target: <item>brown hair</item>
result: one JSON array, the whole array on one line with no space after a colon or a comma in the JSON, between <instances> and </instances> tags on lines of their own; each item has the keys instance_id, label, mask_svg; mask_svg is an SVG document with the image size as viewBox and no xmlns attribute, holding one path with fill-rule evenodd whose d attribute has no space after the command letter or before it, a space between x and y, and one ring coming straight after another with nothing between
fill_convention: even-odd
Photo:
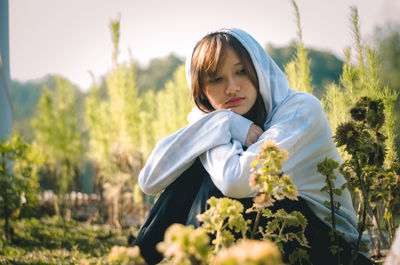
<instances>
[{"instance_id":1,"label":"brown hair","mask_svg":"<svg viewBox=\"0 0 400 265\"><path fill-rule=\"evenodd\" d=\"M259 84L257 75L249 54L240 42L230 34L222 32L207 34L203 39L199 41L196 45L192 55L191 66L191 80L192 96L197 107L204 112L207 113L214 111L214 109L206 97L204 90L204 81L205 77L214 75L224 58L228 48L232 48L238 55L251 82L258 92L257 100L251 109L245 114L243 116L249 119L262 128L266 118L266 113L265 106L259 91Z\"/></svg>"}]
</instances>

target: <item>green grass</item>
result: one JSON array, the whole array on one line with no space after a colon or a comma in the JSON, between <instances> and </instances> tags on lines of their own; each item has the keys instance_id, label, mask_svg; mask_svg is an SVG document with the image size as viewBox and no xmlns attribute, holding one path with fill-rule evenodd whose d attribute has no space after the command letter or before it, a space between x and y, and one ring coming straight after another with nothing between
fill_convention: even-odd
<instances>
[{"instance_id":1,"label":"green grass","mask_svg":"<svg viewBox=\"0 0 400 265\"><path fill-rule=\"evenodd\" d=\"M126 246L129 231L118 231L97 225L90 225L85 223L74 221L66 221L52 217L37 219L21 219L12 223L14 234L11 240L6 241L2 229L0 233L0 264L18 264L22 265L51 264L107 264L106 257L110 251L111 247L115 245ZM0 225L3 226L4 222L2 219Z\"/></svg>"}]
</instances>

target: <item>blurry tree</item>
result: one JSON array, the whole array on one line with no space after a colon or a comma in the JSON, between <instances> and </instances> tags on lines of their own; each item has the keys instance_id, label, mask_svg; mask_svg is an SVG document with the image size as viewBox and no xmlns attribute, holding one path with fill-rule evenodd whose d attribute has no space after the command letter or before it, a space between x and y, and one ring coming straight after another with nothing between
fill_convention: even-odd
<instances>
[{"instance_id":1,"label":"blurry tree","mask_svg":"<svg viewBox=\"0 0 400 265\"><path fill-rule=\"evenodd\" d=\"M15 121L12 128L19 133L26 141L31 142L34 140L34 134L30 125L32 119L35 115L35 108L45 88L50 91L55 91L57 84L57 79L62 77L51 75L47 75L40 79L32 81L23 82L12 80L11 85L11 95L14 106L15 117ZM83 112L83 100L85 96L83 92L81 92L77 86L71 84L71 86L74 91L74 98L79 127L83 126L83 116L81 115Z\"/></svg>"},{"instance_id":2,"label":"blurry tree","mask_svg":"<svg viewBox=\"0 0 400 265\"><path fill-rule=\"evenodd\" d=\"M186 84L185 67L181 65L174 74L173 79L167 82L163 90L159 91L156 96L157 119L156 122L156 141L170 134L187 125L187 116L193 107L194 105L191 100L191 93Z\"/></svg>"},{"instance_id":3,"label":"blurry tree","mask_svg":"<svg viewBox=\"0 0 400 265\"><path fill-rule=\"evenodd\" d=\"M46 89L43 93L37 107L38 115L33 119L32 124L35 136L35 143L39 151L44 155L45 159L42 172L47 173L53 189L55 193L55 208L57 215L60 215L58 196L65 200L64 196L73 189L79 189L79 170L81 150L81 135L78 128L74 102L74 92L69 82L57 77L56 84L56 89L52 92ZM68 208L65 216L68 218Z\"/></svg>"},{"instance_id":4,"label":"blurry tree","mask_svg":"<svg viewBox=\"0 0 400 265\"><path fill-rule=\"evenodd\" d=\"M22 138L15 134L7 140L9 141L0 140L0 215L5 218L4 227L4 232L7 239L10 239L10 231L12 231L9 224L10 218L17 217L23 204L32 206L37 203L38 184L37 171L37 167L36 166L39 162L38 156L35 153L33 148L22 140Z\"/></svg>"},{"instance_id":5,"label":"blurry tree","mask_svg":"<svg viewBox=\"0 0 400 265\"><path fill-rule=\"evenodd\" d=\"M378 57L381 61L382 70L380 73L384 82L391 88L395 90L400 94L400 28L400 24L389 24L384 27L378 28L375 34L375 38L377 42L377 53ZM397 131L400 131L400 97L398 97L395 106L394 117L397 121ZM399 134L395 140L397 153L399 156L400 152L400 136Z\"/></svg>"},{"instance_id":6,"label":"blurry tree","mask_svg":"<svg viewBox=\"0 0 400 265\"><path fill-rule=\"evenodd\" d=\"M94 82L85 101L85 109L86 125L89 133L88 148L89 148L87 153L92 162L93 162L95 178L95 189L99 198L97 207L98 209L100 221L102 221L103 211L102 203L104 199L103 196L103 189L105 170L110 167L109 156L109 144L110 140L109 131L109 125L107 119L107 104L101 100L100 90L97 84Z\"/></svg>"},{"instance_id":7,"label":"blurry tree","mask_svg":"<svg viewBox=\"0 0 400 265\"><path fill-rule=\"evenodd\" d=\"M310 71L312 74L312 80L313 94L320 99L323 98L325 91L325 85L333 82L338 84L342 71L343 61L336 56L330 52L317 50L311 48L307 48L307 53L310 60ZM296 43L294 42L288 46L276 47L271 44L267 45L266 49L268 53L274 60L281 69L284 69L286 64L295 56L296 50Z\"/></svg>"},{"instance_id":8,"label":"blurry tree","mask_svg":"<svg viewBox=\"0 0 400 265\"><path fill-rule=\"evenodd\" d=\"M171 54L166 57L162 58L156 58L151 60L146 68L140 67L136 68L137 81L137 85L139 89L139 94L152 90L156 92L164 88L166 82L172 78L173 74L179 66L183 63L183 59L173 54Z\"/></svg>"},{"instance_id":9,"label":"blurry tree","mask_svg":"<svg viewBox=\"0 0 400 265\"><path fill-rule=\"evenodd\" d=\"M400 32L400 24L397 25L389 24L384 27L377 28L375 34L375 38L377 42L377 54L382 63L382 78L389 86L398 91L400 91Z\"/></svg>"},{"instance_id":10,"label":"blurry tree","mask_svg":"<svg viewBox=\"0 0 400 265\"><path fill-rule=\"evenodd\" d=\"M139 126L139 103L137 87L135 83L135 71L134 64L132 60L127 64L122 64L118 63L118 50L120 31L120 23L118 19L111 22L111 32L114 49L112 57L113 61L113 68L107 75L106 81L108 98L101 100L99 87L94 84L90 93L86 101L86 116L90 138L89 143L90 148L89 155L94 161L97 174L98 191L104 190L104 194L109 204L108 210L108 215L110 224L116 227L120 227L120 207L121 193L125 191L132 190L136 182L138 173L142 165L142 155L140 151ZM99 196L104 196L101 192Z\"/></svg>"}]
</instances>

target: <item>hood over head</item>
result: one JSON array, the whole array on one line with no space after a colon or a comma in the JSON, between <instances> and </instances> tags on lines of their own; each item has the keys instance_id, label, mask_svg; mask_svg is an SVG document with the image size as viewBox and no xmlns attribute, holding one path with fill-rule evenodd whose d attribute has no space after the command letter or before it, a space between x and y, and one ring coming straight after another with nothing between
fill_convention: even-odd
<instances>
[{"instance_id":1,"label":"hood over head","mask_svg":"<svg viewBox=\"0 0 400 265\"><path fill-rule=\"evenodd\" d=\"M221 32L230 34L238 40L249 53L258 77L260 93L263 99L267 113L267 118L266 122L270 120L276 109L289 94L290 91L287 80L283 72L255 39L245 31L238 29L222 29L214 32L216 33ZM190 72L192 52L186 59L186 75L188 87L191 88L191 77Z\"/></svg>"}]
</instances>

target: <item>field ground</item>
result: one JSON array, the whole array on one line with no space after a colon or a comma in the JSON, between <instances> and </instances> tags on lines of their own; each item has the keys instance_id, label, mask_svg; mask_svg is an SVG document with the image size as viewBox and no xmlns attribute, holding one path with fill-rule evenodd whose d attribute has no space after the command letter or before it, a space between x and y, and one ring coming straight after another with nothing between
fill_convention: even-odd
<instances>
[{"instance_id":1,"label":"field ground","mask_svg":"<svg viewBox=\"0 0 400 265\"><path fill-rule=\"evenodd\" d=\"M1 228L0 235L0 264L36 265L41 264L107 264L106 258L113 245L127 246L128 238L130 234L129 230L113 230L106 226L102 226L95 224L88 224L83 222L71 221L67 221L53 217L44 217L39 219L34 218L17 220L12 223L13 229L13 235L11 240L5 242L4 232L3 230L4 220L0 221Z\"/></svg>"},{"instance_id":2,"label":"field ground","mask_svg":"<svg viewBox=\"0 0 400 265\"><path fill-rule=\"evenodd\" d=\"M55 216L51 217L31 218L18 219L12 222L13 231L12 238L6 242L3 229L4 219L0 219L0 264L32 265L81 264L79 265L100 264L110 264L107 260L107 256L113 246L128 246L128 239L130 235L137 233L137 226L130 229L111 229L106 225L91 224L73 220L69 222ZM374 264L383 264L385 257L372 257ZM171 264L163 260L162 264ZM381 254L387 254L384 249Z\"/></svg>"}]
</instances>

